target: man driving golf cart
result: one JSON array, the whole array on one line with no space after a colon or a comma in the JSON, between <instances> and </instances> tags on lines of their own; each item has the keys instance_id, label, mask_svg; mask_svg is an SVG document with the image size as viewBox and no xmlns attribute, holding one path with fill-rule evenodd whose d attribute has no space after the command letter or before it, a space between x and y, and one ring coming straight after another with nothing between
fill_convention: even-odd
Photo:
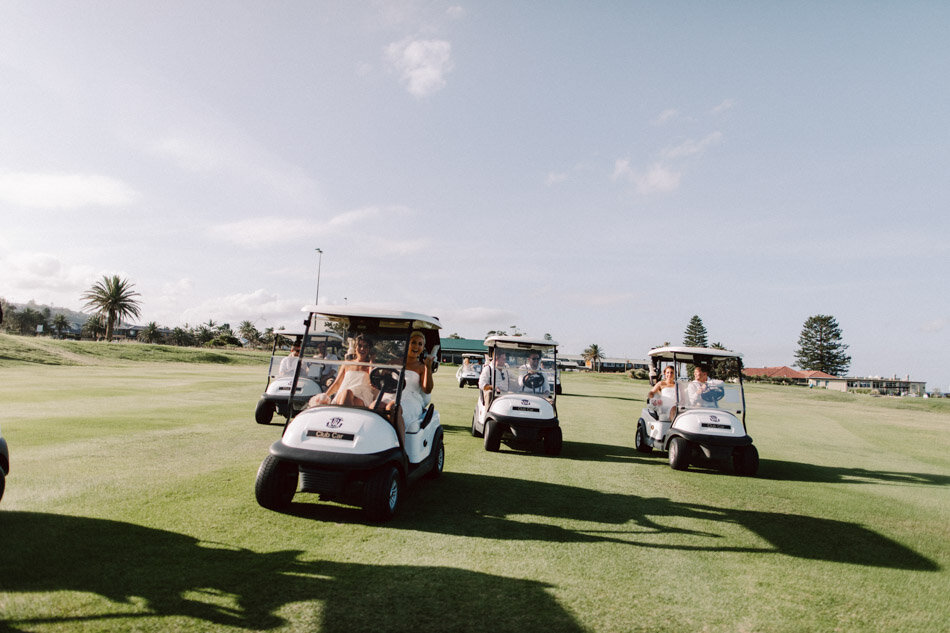
<instances>
[{"instance_id":1,"label":"man driving golf cart","mask_svg":"<svg viewBox=\"0 0 950 633\"><path fill-rule=\"evenodd\" d=\"M655 449L668 451L670 467L677 470L686 470L691 463L707 461L731 462L738 475L751 476L756 474L759 462L758 452L745 428L745 403L741 372L741 354L725 350L689 347L663 347L650 350L651 376L655 378L661 371L665 378L652 388L637 423L635 445L639 452L648 453ZM727 381L709 378L712 367L732 366ZM691 365L693 369L693 381L685 377Z\"/></svg>"},{"instance_id":2,"label":"man driving golf cart","mask_svg":"<svg viewBox=\"0 0 950 633\"><path fill-rule=\"evenodd\" d=\"M490 359L483 369L479 381L479 394L472 422L472 435L484 438L485 450L498 451L502 441L516 447L534 448L540 443L547 454L558 455L562 447L562 435L557 416L555 398L549 387L555 377L546 373L539 365L540 356L548 351L556 356L556 343L552 341L510 336L492 336L485 340Z\"/></svg>"}]
</instances>

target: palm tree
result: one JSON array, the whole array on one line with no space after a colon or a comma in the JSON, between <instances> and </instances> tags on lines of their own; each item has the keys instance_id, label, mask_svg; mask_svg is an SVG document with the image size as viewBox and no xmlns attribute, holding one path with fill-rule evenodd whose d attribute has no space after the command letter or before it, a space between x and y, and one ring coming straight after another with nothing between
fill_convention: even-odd
<instances>
[{"instance_id":1,"label":"palm tree","mask_svg":"<svg viewBox=\"0 0 950 633\"><path fill-rule=\"evenodd\" d=\"M100 335L104 332L104 328L100 314L95 314L88 317L88 318L82 327L82 333L95 340L99 339Z\"/></svg>"},{"instance_id":2,"label":"palm tree","mask_svg":"<svg viewBox=\"0 0 950 633\"><path fill-rule=\"evenodd\" d=\"M183 346L190 345L193 336L186 330L181 327L175 327L171 333L171 340L178 346Z\"/></svg>"},{"instance_id":3,"label":"palm tree","mask_svg":"<svg viewBox=\"0 0 950 633\"><path fill-rule=\"evenodd\" d=\"M104 275L102 279L94 284L81 298L87 302L84 307L95 309L98 314L104 316L106 321L105 334L106 341L111 341L115 324L125 318L140 317L140 303L134 298L141 295L134 291L130 282L126 279L121 279L118 275L108 276Z\"/></svg>"},{"instance_id":4,"label":"palm tree","mask_svg":"<svg viewBox=\"0 0 950 633\"><path fill-rule=\"evenodd\" d=\"M591 344L588 348L584 350L583 355L585 361L589 362L595 371L599 371L599 363L605 356L598 344Z\"/></svg>"},{"instance_id":5,"label":"palm tree","mask_svg":"<svg viewBox=\"0 0 950 633\"><path fill-rule=\"evenodd\" d=\"M162 337L156 322L152 321L147 324L142 330L140 334L141 340L146 343L155 343L160 341Z\"/></svg>"},{"instance_id":6,"label":"palm tree","mask_svg":"<svg viewBox=\"0 0 950 633\"><path fill-rule=\"evenodd\" d=\"M240 323L238 331L242 337L246 340L249 346L252 346L258 343L260 339L260 333L251 321L245 320Z\"/></svg>"},{"instance_id":7,"label":"palm tree","mask_svg":"<svg viewBox=\"0 0 950 633\"><path fill-rule=\"evenodd\" d=\"M51 325L53 329L56 333L58 338L63 338L63 331L70 327L69 321L64 314L57 314L53 319Z\"/></svg>"}]
</instances>

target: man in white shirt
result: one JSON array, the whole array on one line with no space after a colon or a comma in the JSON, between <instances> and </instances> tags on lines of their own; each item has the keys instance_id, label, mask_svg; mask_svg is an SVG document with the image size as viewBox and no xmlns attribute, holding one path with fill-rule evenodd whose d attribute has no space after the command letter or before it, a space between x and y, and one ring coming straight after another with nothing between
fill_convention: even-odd
<instances>
[{"instance_id":1,"label":"man in white shirt","mask_svg":"<svg viewBox=\"0 0 950 633\"><path fill-rule=\"evenodd\" d=\"M478 383L481 393L490 392L494 386L495 394L509 392L509 373L506 367L506 352L496 349L494 356L489 363L486 363L481 372ZM491 378L494 370L494 380Z\"/></svg>"}]
</instances>

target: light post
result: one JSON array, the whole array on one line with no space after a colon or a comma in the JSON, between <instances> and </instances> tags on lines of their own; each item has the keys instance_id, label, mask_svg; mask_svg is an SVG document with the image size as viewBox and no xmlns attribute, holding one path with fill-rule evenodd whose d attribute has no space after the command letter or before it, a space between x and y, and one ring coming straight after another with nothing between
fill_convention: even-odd
<instances>
[{"instance_id":1,"label":"light post","mask_svg":"<svg viewBox=\"0 0 950 633\"><path fill-rule=\"evenodd\" d=\"M320 281L320 277L322 262L322 257L323 251L319 248L315 249L318 254L318 264L317 283L315 303L317 305L319 305L319 295Z\"/></svg>"}]
</instances>

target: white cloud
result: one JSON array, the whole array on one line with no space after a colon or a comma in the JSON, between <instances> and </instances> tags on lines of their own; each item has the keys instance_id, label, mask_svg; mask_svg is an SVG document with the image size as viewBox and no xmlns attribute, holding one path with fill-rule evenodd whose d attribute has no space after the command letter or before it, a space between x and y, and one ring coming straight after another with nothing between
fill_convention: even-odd
<instances>
[{"instance_id":1,"label":"white cloud","mask_svg":"<svg viewBox=\"0 0 950 633\"><path fill-rule=\"evenodd\" d=\"M317 234L320 227L316 222L300 219L291 219L272 217L261 217L220 224L209 227L208 232L211 237L245 247L263 248L286 242L290 236L297 237L311 237Z\"/></svg>"},{"instance_id":2,"label":"white cloud","mask_svg":"<svg viewBox=\"0 0 950 633\"><path fill-rule=\"evenodd\" d=\"M463 6L457 5L453 5L447 9L446 14L449 18L455 20L461 19L466 16L466 11Z\"/></svg>"},{"instance_id":3,"label":"white cloud","mask_svg":"<svg viewBox=\"0 0 950 633\"><path fill-rule=\"evenodd\" d=\"M0 200L30 208L51 209L70 209L88 207L113 207L127 205L133 202L139 195L134 189L120 180L95 174L71 173L43 173L9 172L0 175Z\"/></svg>"},{"instance_id":4,"label":"white cloud","mask_svg":"<svg viewBox=\"0 0 950 633\"><path fill-rule=\"evenodd\" d=\"M400 74L402 80L406 83L408 91L416 97L423 97L433 94L446 86L445 75L453 69L451 57L451 44L444 40L404 40L389 45L386 49L386 58Z\"/></svg>"},{"instance_id":5,"label":"white cloud","mask_svg":"<svg viewBox=\"0 0 950 633\"><path fill-rule=\"evenodd\" d=\"M479 325L487 330L499 327L505 327L509 324L517 322L520 316L516 313L506 309L479 306L453 310L446 310L436 311L436 315L439 316L441 322L448 327L454 327L447 324L461 324L474 327Z\"/></svg>"},{"instance_id":6,"label":"white cloud","mask_svg":"<svg viewBox=\"0 0 950 633\"><path fill-rule=\"evenodd\" d=\"M179 315L183 322L192 323L206 322L209 318L219 323L228 322L235 328L240 321L252 318L248 315L261 318L271 324L289 322L300 318L301 299L291 300L283 299L278 295L260 288L250 292L208 298L199 304L188 307Z\"/></svg>"},{"instance_id":7,"label":"white cloud","mask_svg":"<svg viewBox=\"0 0 950 633\"><path fill-rule=\"evenodd\" d=\"M656 163L645 171L639 171L632 168L628 159L618 159L615 163L612 180L625 180L635 184L637 192L641 194L664 193L678 189L681 179L681 173L662 163Z\"/></svg>"},{"instance_id":8,"label":"white cloud","mask_svg":"<svg viewBox=\"0 0 950 633\"><path fill-rule=\"evenodd\" d=\"M229 161L227 156L222 153L217 145L210 143L204 143L194 139L177 136L162 139L153 143L151 148L153 152L171 159L185 170L195 172L203 172L221 170Z\"/></svg>"},{"instance_id":9,"label":"white cloud","mask_svg":"<svg viewBox=\"0 0 950 633\"><path fill-rule=\"evenodd\" d=\"M662 153L663 157L668 160L693 156L701 153L711 146L719 143L723 137L722 133L717 131L710 134L698 141L691 139L685 141L677 145L664 149Z\"/></svg>"},{"instance_id":10,"label":"white cloud","mask_svg":"<svg viewBox=\"0 0 950 633\"><path fill-rule=\"evenodd\" d=\"M937 318L924 323L921 327L921 331L928 333L938 333L942 331L947 327L948 323L947 319L943 318Z\"/></svg>"},{"instance_id":11,"label":"white cloud","mask_svg":"<svg viewBox=\"0 0 950 633\"><path fill-rule=\"evenodd\" d=\"M568 178L568 174L561 172L549 172L546 178L545 183L549 187L564 181Z\"/></svg>"},{"instance_id":12,"label":"white cloud","mask_svg":"<svg viewBox=\"0 0 950 633\"><path fill-rule=\"evenodd\" d=\"M662 125L667 123L677 117L680 112L676 109L667 109L660 113L652 122L655 125Z\"/></svg>"},{"instance_id":13,"label":"white cloud","mask_svg":"<svg viewBox=\"0 0 950 633\"><path fill-rule=\"evenodd\" d=\"M633 177L638 193L644 194L659 193L665 193L675 190L679 187L682 174L660 163L656 163L649 168L645 173L637 173Z\"/></svg>"},{"instance_id":14,"label":"white cloud","mask_svg":"<svg viewBox=\"0 0 950 633\"><path fill-rule=\"evenodd\" d=\"M78 305L80 295L87 290L97 275L92 267L79 265L67 266L56 256L48 253L19 251L0 256L0 287L5 298L12 301L25 301L33 299L42 302L56 301L57 305L72 306Z\"/></svg>"},{"instance_id":15,"label":"white cloud","mask_svg":"<svg viewBox=\"0 0 950 633\"><path fill-rule=\"evenodd\" d=\"M726 99L712 109L711 112L712 114L717 115L729 110L733 108L737 103L737 101L733 99Z\"/></svg>"}]
</instances>

